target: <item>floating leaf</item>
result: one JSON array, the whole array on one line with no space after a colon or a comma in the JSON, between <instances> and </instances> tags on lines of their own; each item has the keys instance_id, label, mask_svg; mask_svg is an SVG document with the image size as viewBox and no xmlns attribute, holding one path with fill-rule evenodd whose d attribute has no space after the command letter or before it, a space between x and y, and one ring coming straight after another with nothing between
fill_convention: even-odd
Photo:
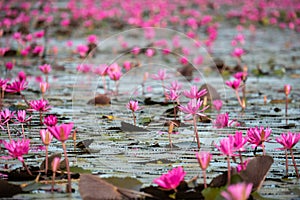
<instances>
[{"instance_id":1,"label":"floating leaf","mask_svg":"<svg viewBox=\"0 0 300 200\"><path fill-rule=\"evenodd\" d=\"M133 125L129 123L125 122L122 121L121 124L121 130L124 132L149 132L149 130Z\"/></svg>"},{"instance_id":2,"label":"floating leaf","mask_svg":"<svg viewBox=\"0 0 300 200\"><path fill-rule=\"evenodd\" d=\"M224 187L209 187L203 190L202 191L202 195L203 195L205 199L214 200L219 200L224 198L221 198L220 193L226 188Z\"/></svg>"},{"instance_id":3,"label":"floating leaf","mask_svg":"<svg viewBox=\"0 0 300 200\"><path fill-rule=\"evenodd\" d=\"M88 104L97 105L106 105L110 104L110 99L107 95L103 94L100 94L95 97L95 98L88 101Z\"/></svg>"},{"instance_id":4,"label":"floating leaf","mask_svg":"<svg viewBox=\"0 0 300 200\"><path fill-rule=\"evenodd\" d=\"M82 168L83 167L73 166L71 168L70 166L70 171L74 173L81 173L79 174L83 173L81 174L86 173L92 173L91 170L87 170Z\"/></svg>"},{"instance_id":5,"label":"floating leaf","mask_svg":"<svg viewBox=\"0 0 300 200\"><path fill-rule=\"evenodd\" d=\"M258 156L250 160L247 165L246 170L240 172L240 175L243 180L249 183L252 183L253 185L252 191L254 191L259 190L262 185L265 178L270 168L274 161L272 157L270 156L265 155L263 156Z\"/></svg>"},{"instance_id":6,"label":"floating leaf","mask_svg":"<svg viewBox=\"0 0 300 200\"><path fill-rule=\"evenodd\" d=\"M104 178L102 179L114 185L115 186L123 188L130 189L134 190L139 191L142 185L142 182L134 178L128 177L123 178L117 177L111 177L107 178Z\"/></svg>"},{"instance_id":7,"label":"floating leaf","mask_svg":"<svg viewBox=\"0 0 300 200\"><path fill-rule=\"evenodd\" d=\"M90 145L94 140L95 139L87 139L82 141L81 141L76 144L76 147L82 149L88 148Z\"/></svg>"}]
</instances>

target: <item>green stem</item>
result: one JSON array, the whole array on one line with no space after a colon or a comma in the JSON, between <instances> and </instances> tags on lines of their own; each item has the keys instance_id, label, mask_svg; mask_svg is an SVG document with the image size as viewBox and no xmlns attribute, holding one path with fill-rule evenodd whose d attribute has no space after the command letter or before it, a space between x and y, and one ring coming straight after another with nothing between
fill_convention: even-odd
<instances>
[{"instance_id":1,"label":"green stem","mask_svg":"<svg viewBox=\"0 0 300 200\"><path fill-rule=\"evenodd\" d=\"M132 112L134 124L135 126L136 124L136 117L133 111Z\"/></svg>"},{"instance_id":2,"label":"green stem","mask_svg":"<svg viewBox=\"0 0 300 200\"><path fill-rule=\"evenodd\" d=\"M67 192L70 193L72 192L71 183L71 176L70 172L69 163L67 155L65 142L62 142L63 152L64 150L65 162L67 170L68 182L67 188Z\"/></svg>"}]
</instances>

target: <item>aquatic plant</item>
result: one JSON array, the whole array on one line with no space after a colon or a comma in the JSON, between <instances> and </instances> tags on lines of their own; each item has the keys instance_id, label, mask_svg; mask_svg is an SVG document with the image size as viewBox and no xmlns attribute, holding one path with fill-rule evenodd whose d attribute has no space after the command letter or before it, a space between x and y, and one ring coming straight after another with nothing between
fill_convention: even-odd
<instances>
[{"instance_id":1,"label":"aquatic plant","mask_svg":"<svg viewBox=\"0 0 300 200\"><path fill-rule=\"evenodd\" d=\"M183 181L186 174L186 173L182 167L180 166L175 168L174 168L166 173L166 174L161 175L160 177L153 180L154 183L167 190L171 190L173 189L176 193L176 189L182 181Z\"/></svg>"},{"instance_id":2,"label":"aquatic plant","mask_svg":"<svg viewBox=\"0 0 300 200\"><path fill-rule=\"evenodd\" d=\"M206 175L206 169L207 169L212 158L212 156L209 152L201 151L203 152L198 152L196 153L196 157L201 169L202 169L204 184L204 188L207 188Z\"/></svg>"}]
</instances>

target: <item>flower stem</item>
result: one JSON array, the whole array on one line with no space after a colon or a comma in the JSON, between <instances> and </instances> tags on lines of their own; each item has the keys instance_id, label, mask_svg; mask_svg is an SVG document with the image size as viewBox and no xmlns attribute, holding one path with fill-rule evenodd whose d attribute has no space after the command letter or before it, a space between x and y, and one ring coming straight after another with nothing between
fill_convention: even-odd
<instances>
[{"instance_id":1,"label":"flower stem","mask_svg":"<svg viewBox=\"0 0 300 200\"><path fill-rule=\"evenodd\" d=\"M10 141L12 140L10 132L9 123L7 121L6 125L7 123L7 130Z\"/></svg>"},{"instance_id":2,"label":"flower stem","mask_svg":"<svg viewBox=\"0 0 300 200\"><path fill-rule=\"evenodd\" d=\"M197 142L198 149L200 149L200 142L198 134L197 125L196 121L197 123L196 119L197 121L197 115L193 115L193 120L194 128L194 132Z\"/></svg>"},{"instance_id":3,"label":"flower stem","mask_svg":"<svg viewBox=\"0 0 300 200\"><path fill-rule=\"evenodd\" d=\"M32 176L32 174L28 167L27 166L24 161L22 163L24 168L25 168L28 174Z\"/></svg>"},{"instance_id":4,"label":"flower stem","mask_svg":"<svg viewBox=\"0 0 300 200\"><path fill-rule=\"evenodd\" d=\"M227 178L227 185L230 185L231 172L230 165L230 158L231 157L227 156L227 165L228 169Z\"/></svg>"},{"instance_id":5,"label":"flower stem","mask_svg":"<svg viewBox=\"0 0 300 200\"><path fill-rule=\"evenodd\" d=\"M171 133L168 133L169 143L172 150L173 145L172 144L171 136Z\"/></svg>"},{"instance_id":6,"label":"flower stem","mask_svg":"<svg viewBox=\"0 0 300 200\"><path fill-rule=\"evenodd\" d=\"M132 112L134 124L135 126L136 124L136 117L133 111Z\"/></svg>"},{"instance_id":7,"label":"flower stem","mask_svg":"<svg viewBox=\"0 0 300 200\"><path fill-rule=\"evenodd\" d=\"M239 103L243 110L245 109L245 103L242 102L238 93L238 91L236 88L235 92L237 99Z\"/></svg>"},{"instance_id":8,"label":"flower stem","mask_svg":"<svg viewBox=\"0 0 300 200\"><path fill-rule=\"evenodd\" d=\"M286 126L288 123L288 117L287 119L288 115L288 95L286 95L286 100L285 105L286 103L285 108L285 112L286 122Z\"/></svg>"},{"instance_id":9,"label":"flower stem","mask_svg":"<svg viewBox=\"0 0 300 200\"><path fill-rule=\"evenodd\" d=\"M175 101L173 101L173 103L174 109L173 107L174 111L174 120L176 120L176 110Z\"/></svg>"},{"instance_id":10,"label":"flower stem","mask_svg":"<svg viewBox=\"0 0 300 200\"><path fill-rule=\"evenodd\" d=\"M71 183L71 176L70 172L69 163L67 155L65 142L62 142L63 152L64 150L65 162L67 170L68 182L67 188L67 192L70 193L72 192Z\"/></svg>"},{"instance_id":11,"label":"flower stem","mask_svg":"<svg viewBox=\"0 0 300 200\"><path fill-rule=\"evenodd\" d=\"M296 163L293 153L292 149L290 149L290 153L292 158L292 160L295 170L297 178L298 180L300 178L299 175L299 174Z\"/></svg>"},{"instance_id":12,"label":"flower stem","mask_svg":"<svg viewBox=\"0 0 300 200\"><path fill-rule=\"evenodd\" d=\"M285 153L286 161L285 163L286 167L286 175L288 178L288 154L287 149L285 149Z\"/></svg>"},{"instance_id":13,"label":"flower stem","mask_svg":"<svg viewBox=\"0 0 300 200\"><path fill-rule=\"evenodd\" d=\"M24 126L22 122L21 124L23 137L25 139Z\"/></svg>"},{"instance_id":14,"label":"flower stem","mask_svg":"<svg viewBox=\"0 0 300 200\"><path fill-rule=\"evenodd\" d=\"M41 125L43 125L42 116L42 112L39 112L40 124Z\"/></svg>"},{"instance_id":15,"label":"flower stem","mask_svg":"<svg viewBox=\"0 0 300 200\"><path fill-rule=\"evenodd\" d=\"M45 158L45 174L47 177L48 165L48 145L45 145L45 155L46 153Z\"/></svg>"},{"instance_id":16,"label":"flower stem","mask_svg":"<svg viewBox=\"0 0 300 200\"><path fill-rule=\"evenodd\" d=\"M206 177L207 179L206 174L206 170L202 170L203 174L204 186L204 188L207 188L207 182Z\"/></svg>"},{"instance_id":17,"label":"flower stem","mask_svg":"<svg viewBox=\"0 0 300 200\"><path fill-rule=\"evenodd\" d=\"M263 141L262 143L261 146L262 144L263 155L265 155L265 146Z\"/></svg>"},{"instance_id":18,"label":"flower stem","mask_svg":"<svg viewBox=\"0 0 300 200\"><path fill-rule=\"evenodd\" d=\"M105 76L102 76L102 80L104 92L106 94L107 93L107 89L106 84Z\"/></svg>"},{"instance_id":19,"label":"flower stem","mask_svg":"<svg viewBox=\"0 0 300 200\"><path fill-rule=\"evenodd\" d=\"M56 173L57 172L53 171L52 180L51 192L55 191L54 190L55 178Z\"/></svg>"}]
</instances>

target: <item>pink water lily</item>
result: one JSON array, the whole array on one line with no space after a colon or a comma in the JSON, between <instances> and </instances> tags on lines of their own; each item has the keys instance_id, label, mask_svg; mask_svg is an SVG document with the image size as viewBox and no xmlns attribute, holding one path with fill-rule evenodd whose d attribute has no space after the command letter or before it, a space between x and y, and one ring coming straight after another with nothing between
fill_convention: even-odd
<instances>
[{"instance_id":1,"label":"pink water lily","mask_svg":"<svg viewBox=\"0 0 300 200\"><path fill-rule=\"evenodd\" d=\"M204 182L204 186L205 188L207 187L206 180L206 169L207 169L212 158L212 155L208 152L204 152L205 151L198 153L197 151L196 156L196 157L200 166L201 170L202 168Z\"/></svg>"},{"instance_id":2,"label":"pink water lily","mask_svg":"<svg viewBox=\"0 0 300 200\"><path fill-rule=\"evenodd\" d=\"M8 150L10 157L7 158L17 158L19 161L24 162L24 160L23 155L24 155L28 154L30 145L30 141L31 140L27 139L18 140L20 139L16 140L18 141L12 140L9 142L4 141L4 145L7 150Z\"/></svg>"},{"instance_id":3,"label":"pink water lily","mask_svg":"<svg viewBox=\"0 0 300 200\"><path fill-rule=\"evenodd\" d=\"M161 80L162 81L166 79L168 77L166 73L166 69L160 69L157 74L153 74L152 77L152 79L157 80Z\"/></svg>"},{"instance_id":4,"label":"pink water lily","mask_svg":"<svg viewBox=\"0 0 300 200\"><path fill-rule=\"evenodd\" d=\"M28 82L24 81L19 81L17 80L11 83L8 83L6 87L5 91L9 93L19 93L20 95L21 91L22 91L26 89L28 84Z\"/></svg>"},{"instance_id":5,"label":"pink water lily","mask_svg":"<svg viewBox=\"0 0 300 200\"><path fill-rule=\"evenodd\" d=\"M269 128L259 127L255 127L253 128L249 128L247 131L248 142L253 145L253 147L257 148L258 146L262 146L263 150L263 154L265 154L264 142L266 142L270 140L269 136L271 135L272 130Z\"/></svg>"},{"instance_id":6,"label":"pink water lily","mask_svg":"<svg viewBox=\"0 0 300 200\"><path fill-rule=\"evenodd\" d=\"M213 100L213 108L219 112L221 109L223 105L222 100Z\"/></svg>"},{"instance_id":7,"label":"pink water lily","mask_svg":"<svg viewBox=\"0 0 300 200\"><path fill-rule=\"evenodd\" d=\"M221 194L226 200L247 200L249 197L251 193L253 184L252 183L248 183L242 182L244 183L239 183L228 186L229 187L225 190L227 191L222 191Z\"/></svg>"},{"instance_id":8,"label":"pink water lily","mask_svg":"<svg viewBox=\"0 0 300 200\"><path fill-rule=\"evenodd\" d=\"M44 123L46 126L50 126L51 127L56 125L57 123L57 117L54 115L49 115L45 117L44 118Z\"/></svg>"},{"instance_id":9,"label":"pink water lily","mask_svg":"<svg viewBox=\"0 0 300 200\"><path fill-rule=\"evenodd\" d=\"M241 79L236 79L232 81L227 81L225 82L227 86L231 87L232 89L236 90L240 87L241 81Z\"/></svg>"},{"instance_id":10,"label":"pink water lily","mask_svg":"<svg viewBox=\"0 0 300 200\"><path fill-rule=\"evenodd\" d=\"M26 120L26 111L24 110L18 110L17 113L18 114L14 117L21 123L25 123L31 120L32 116L29 116Z\"/></svg>"},{"instance_id":11,"label":"pink water lily","mask_svg":"<svg viewBox=\"0 0 300 200\"><path fill-rule=\"evenodd\" d=\"M52 69L51 65L47 64L46 64L39 66L40 71L44 73L45 74L49 74L50 73Z\"/></svg>"},{"instance_id":12,"label":"pink water lily","mask_svg":"<svg viewBox=\"0 0 300 200\"><path fill-rule=\"evenodd\" d=\"M48 129L51 134L58 140L62 142L64 142L68 139L74 125L73 123L68 123L70 124L64 124L58 125L51 127L49 125Z\"/></svg>"},{"instance_id":13,"label":"pink water lily","mask_svg":"<svg viewBox=\"0 0 300 200\"><path fill-rule=\"evenodd\" d=\"M188 97L186 98L194 99L198 99L202 97L206 94L207 94L207 90L206 89L200 90L196 87L198 86L193 85L192 87L191 85L190 91L185 91L183 92L184 96Z\"/></svg>"},{"instance_id":14,"label":"pink water lily","mask_svg":"<svg viewBox=\"0 0 300 200\"><path fill-rule=\"evenodd\" d=\"M175 190L184 179L186 173L180 165L179 167L175 168L171 169L173 170L168 171L168 173L164 174L160 177L153 180L155 181L152 181L161 187L168 190L174 189Z\"/></svg>"},{"instance_id":15,"label":"pink water lily","mask_svg":"<svg viewBox=\"0 0 300 200\"><path fill-rule=\"evenodd\" d=\"M202 116L206 116L206 115L202 113L207 109L208 109L209 106L207 106L203 108L200 111L200 107L203 105L203 101L199 100L201 99L195 100L197 99L192 99L186 104L188 105L184 106L180 105L179 108L181 111L187 114L189 114L184 118L188 118L194 115Z\"/></svg>"}]
</instances>

